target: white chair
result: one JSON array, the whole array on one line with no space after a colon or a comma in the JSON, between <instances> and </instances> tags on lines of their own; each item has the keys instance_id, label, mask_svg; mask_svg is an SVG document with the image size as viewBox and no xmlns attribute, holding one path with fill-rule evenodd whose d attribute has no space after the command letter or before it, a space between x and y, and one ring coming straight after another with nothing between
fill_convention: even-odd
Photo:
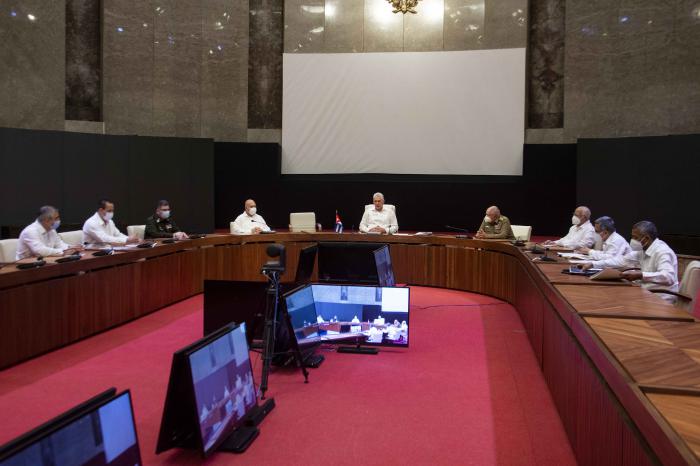
<instances>
[{"instance_id":1,"label":"white chair","mask_svg":"<svg viewBox=\"0 0 700 466\"><path fill-rule=\"evenodd\" d=\"M530 241L531 236L532 228L531 226L516 225L511 225L512 231L514 236L516 240L521 240L526 242Z\"/></svg>"},{"instance_id":2,"label":"white chair","mask_svg":"<svg viewBox=\"0 0 700 466\"><path fill-rule=\"evenodd\" d=\"M76 230L72 231L63 232L59 233L59 237L63 240L62 241L69 245L81 245L82 243L83 234L82 230Z\"/></svg>"},{"instance_id":3,"label":"white chair","mask_svg":"<svg viewBox=\"0 0 700 466\"><path fill-rule=\"evenodd\" d=\"M677 297L675 305L692 312L695 305L695 300L700 289L700 261L691 261L687 265L680 283L679 292L674 292L662 289L649 289L654 293L669 294ZM695 318L700 318L697 314Z\"/></svg>"},{"instance_id":4,"label":"white chair","mask_svg":"<svg viewBox=\"0 0 700 466\"><path fill-rule=\"evenodd\" d=\"M316 218L314 212L299 212L297 213L290 213L290 225L289 227L291 232L316 232Z\"/></svg>"},{"instance_id":5,"label":"white chair","mask_svg":"<svg viewBox=\"0 0 700 466\"><path fill-rule=\"evenodd\" d=\"M8 263L16 261L16 255L18 242L17 238L10 239L0 240L0 263Z\"/></svg>"},{"instance_id":6,"label":"white chair","mask_svg":"<svg viewBox=\"0 0 700 466\"><path fill-rule=\"evenodd\" d=\"M145 236L145 225L129 225L131 226L127 226L127 235L130 236L134 236L141 240L143 240Z\"/></svg>"},{"instance_id":7,"label":"white chair","mask_svg":"<svg viewBox=\"0 0 700 466\"><path fill-rule=\"evenodd\" d=\"M394 205L392 204L384 204L383 208L394 212L394 214L396 210ZM374 204L369 204L365 206L365 212L374 208Z\"/></svg>"},{"instance_id":8,"label":"white chair","mask_svg":"<svg viewBox=\"0 0 700 466\"><path fill-rule=\"evenodd\" d=\"M603 247L603 241L601 236L597 233L595 233L594 238L595 238L595 242L593 246L594 251L595 250L602 251Z\"/></svg>"},{"instance_id":9,"label":"white chair","mask_svg":"<svg viewBox=\"0 0 700 466\"><path fill-rule=\"evenodd\" d=\"M232 221L230 223L230 233L232 234L236 234L236 232L234 228L234 223L236 222Z\"/></svg>"}]
</instances>

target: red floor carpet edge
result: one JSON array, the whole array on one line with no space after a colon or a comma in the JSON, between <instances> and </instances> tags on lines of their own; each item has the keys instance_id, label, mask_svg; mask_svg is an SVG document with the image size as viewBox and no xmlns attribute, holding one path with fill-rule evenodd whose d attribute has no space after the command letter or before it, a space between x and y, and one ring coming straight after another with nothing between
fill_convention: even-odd
<instances>
[{"instance_id":1,"label":"red floor carpet edge","mask_svg":"<svg viewBox=\"0 0 700 466\"><path fill-rule=\"evenodd\" d=\"M208 464L303 465L325 464L344 465L443 464L566 465L576 462L515 308L494 298L450 290L411 287L410 350L383 350L376 356L337 353L324 349L327 360L310 374L310 383L305 385L299 371L278 371L271 374L269 395L274 397L278 406L261 425L261 435L244 455L216 454L204 462L194 451L175 450L156 456L154 452L169 372L172 352L199 338L202 331L202 299L199 295L131 323L12 368L0 373L0 444L7 441L110 386L131 390L144 465Z\"/></svg>"}]
</instances>

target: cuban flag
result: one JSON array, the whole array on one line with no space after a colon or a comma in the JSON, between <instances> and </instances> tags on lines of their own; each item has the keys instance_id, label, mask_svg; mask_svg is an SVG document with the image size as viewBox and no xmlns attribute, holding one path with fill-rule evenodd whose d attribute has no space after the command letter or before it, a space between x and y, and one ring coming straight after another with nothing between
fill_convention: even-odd
<instances>
[{"instance_id":1,"label":"cuban flag","mask_svg":"<svg viewBox=\"0 0 700 466\"><path fill-rule=\"evenodd\" d=\"M337 210L336 211L335 228L335 232L338 233L343 233L343 224L341 220Z\"/></svg>"}]
</instances>

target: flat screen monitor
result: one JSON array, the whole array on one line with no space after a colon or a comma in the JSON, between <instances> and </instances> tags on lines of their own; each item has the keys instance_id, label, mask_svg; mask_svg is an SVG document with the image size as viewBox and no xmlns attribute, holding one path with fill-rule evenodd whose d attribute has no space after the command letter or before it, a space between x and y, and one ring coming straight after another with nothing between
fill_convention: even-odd
<instances>
[{"instance_id":1,"label":"flat screen monitor","mask_svg":"<svg viewBox=\"0 0 700 466\"><path fill-rule=\"evenodd\" d=\"M363 345L379 345L397 347L409 347L409 324L410 288L383 287L351 285L314 284L298 288L285 295L285 301L296 339L301 346L319 342L356 343Z\"/></svg>"},{"instance_id":2,"label":"flat screen monitor","mask_svg":"<svg viewBox=\"0 0 700 466\"><path fill-rule=\"evenodd\" d=\"M173 362L156 454L173 447L198 448L204 457L209 456L238 428L244 424L246 414L257 405L257 400L244 324L237 326L229 325L189 346L180 350L173 355Z\"/></svg>"},{"instance_id":3,"label":"flat screen monitor","mask_svg":"<svg viewBox=\"0 0 700 466\"><path fill-rule=\"evenodd\" d=\"M266 299L267 282L216 280L205 280L203 290L204 298L203 321L203 335L207 335L231 323L246 323L246 332L249 345L252 344L253 339L261 339L264 326L264 318Z\"/></svg>"},{"instance_id":4,"label":"flat screen monitor","mask_svg":"<svg viewBox=\"0 0 700 466\"><path fill-rule=\"evenodd\" d=\"M57 417L5 445L0 448L0 465L5 466L81 466L96 465L133 466L142 464L135 425L130 393L128 390L119 394L112 388Z\"/></svg>"},{"instance_id":5,"label":"flat screen monitor","mask_svg":"<svg viewBox=\"0 0 700 466\"><path fill-rule=\"evenodd\" d=\"M295 284L300 285L309 283L313 273L318 247L316 244L305 248L300 251L298 264L297 267L295 279Z\"/></svg>"},{"instance_id":6,"label":"flat screen monitor","mask_svg":"<svg viewBox=\"0 0 700 466\"><path fill-rule=\"evenodd\" d=\"M391 287L395 286L395 282L391 258L389 245L385 245L373 252L376 266L379 285L383 287Z\"/></svg>"},{"instance_id":7,"label":"flat screen monitor","mask_svg":"<svg viewBox=\"0 0 700 466\"><path fill-rule=\"evenodd\" d=\"M373 252L384 244L382 243L358 242L319 242L318 258L319 281L323 282L346 283L378 284L377 271Z\"/></svg>"}]
</instances>

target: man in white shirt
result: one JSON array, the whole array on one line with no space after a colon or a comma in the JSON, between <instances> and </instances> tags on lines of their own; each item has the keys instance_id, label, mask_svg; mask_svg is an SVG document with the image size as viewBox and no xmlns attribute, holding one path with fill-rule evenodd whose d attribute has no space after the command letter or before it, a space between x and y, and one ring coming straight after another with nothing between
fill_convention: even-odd
<instances>
[{"instance_id":1,"label":"man in white shirt","mask_svg":"<svg viewBox=\"0 0 700 466\"><path fill-rule=\"evenodd\" d=\"M233 224L233 234L258 234L264 231L270 231L269 227L266 223L263 217L257 214L257 207L255 201L251 199L245 200L244 207L245 211L236 218Z\"/></svg>"},{"instance_id":2,"label":"man in white shirt","mask_svg":"<svg viewBox=\"0 0 700 466\"><path fill-rule=\"evenodd\" d=\"M373 200L374 208L365 211L360 224L360 231L366 233L395 234L398 230L398 224L394 209L384 208L385 199L382 193L378 192L373 195Z\"/></svg>"},{"instance_id":3,"label":"man in white shirt","mask_svg":"<svg viewBox=\"0 0 700 466\"><path fill-rule=\"evenodd\" d=\"M596 241L596 233L594 228L590 221L591 212L589 208L584 206L578 206L572 217L572 226L566 236L556 241L545 241L544 246L558 246L573 249L585 248L592 248Z\"/></svg>"},{"instance_id":4,"label":"man in white shirt","mask_svg":"<svg viewBox=\"0 0 700 466\"><path fill-rule=\"evenodd\" d=\"M136 243L140 241L136 236L127 236L121 233L116 227L113 221L114 211L114 203L109 200L100 200L96 213L85 222L83 226L83 242L91 244L106 244L120 246L129 243Z\"/></svg>"},{"instance_id":5,"label":"man in white shirt","mask_svg":"<svg viewBox=\"0 0 700 466\"><path fill-rule=\"evenodd\" d=\"M39 214L35 221L20 232L16 254L16 260L39 256L45 257L50 256L58 256L76 251L81 249L80 245L71 246L62 241L56 231L60 225L60 217L58 209L51 206L44 206L39 209Z\"/></svg>"},{"instance_id":6,"label":"man in white shirt","mask_svg":"<svg viewBox=\"0 0 700 466\"><path fill-rule=\"evenodd\" d=\"M586 247L580 248L576 251L587 255L594 260L601 260L615 256L628 254L631 250L628 242L620 235L616 231L614 220L610 217L604 216L594 220L594 225L596 233L601 237L602 242L602 246L601 250L597 250Z\"/></svg>"},{"instance_id":7,"label":"man in white shirt","mask_svg":"<svg viewBox=\"0 0 700 466\"><path fill-rule=\"evenodd\" d=\"M673 291L678 291L677 257L672 249L663 241L659 239L656 226L651 221L640 221L633 226L630 245L632 251L624 255L619 255L592 262L584 265L584 269L595 267L639 268L641 270L627 270L622 273L622 277L631 281L639 280L644 288L661 288Z\"/></svg>"}]
</instances>

